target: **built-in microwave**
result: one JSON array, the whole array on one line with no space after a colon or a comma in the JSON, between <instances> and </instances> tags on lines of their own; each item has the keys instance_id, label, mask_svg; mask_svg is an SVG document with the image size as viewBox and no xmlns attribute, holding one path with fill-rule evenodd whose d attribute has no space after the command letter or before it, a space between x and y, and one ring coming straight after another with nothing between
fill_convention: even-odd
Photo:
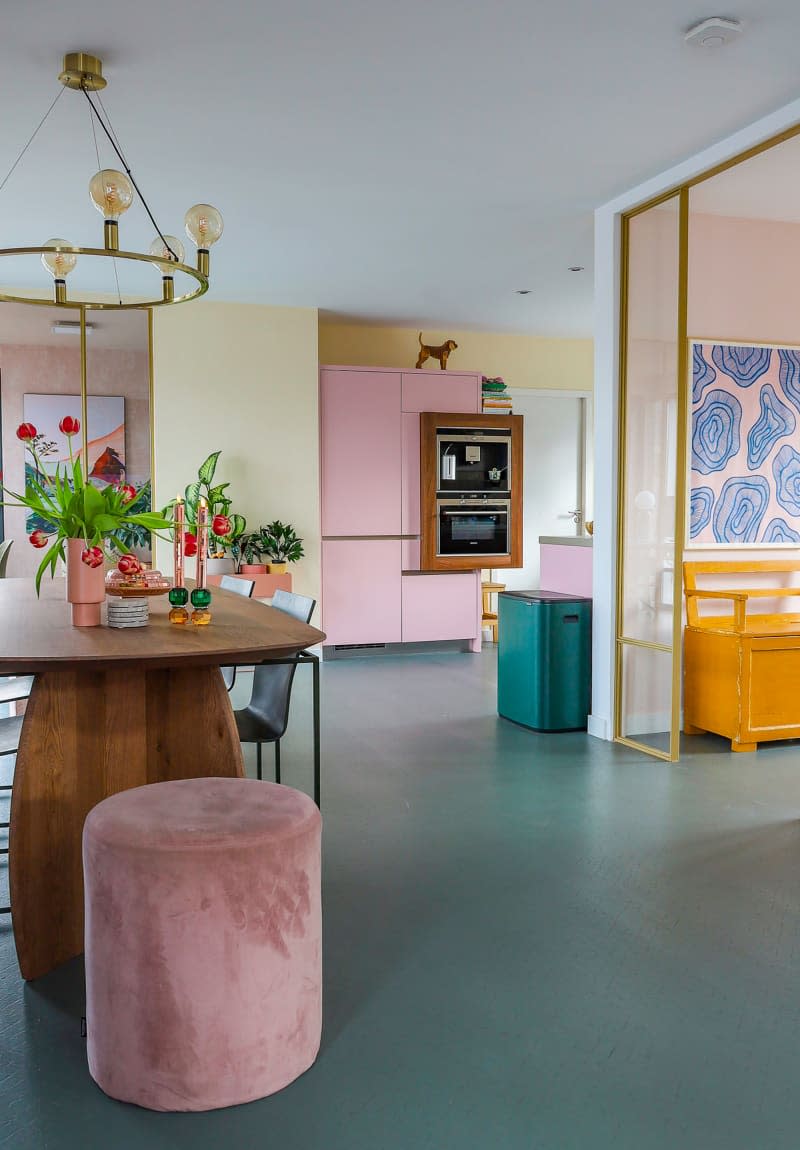
<instances>
[{"instance_id":1,"label":"built-in microwave","mask_svg":"<svg viewBox=\"0 0 800 1150\"><path fill-rule=\"evenodd\" d=\"M511 490L511 430L500 428L470 428L444 427L437 429L437 489L441 494L474 492L508 496Z\"/></svg>"},{"instance_id":2,"label":"built-in microwave","mask_svg":"<svg viewBox=\"0 0 800 1150\"><path fill-rule=\"evenodd\" d=\"M453 556L458 557L472 556L477 557L506 556L510 555L510 522L511 500L493 500L485 498L441 498L437 500L437 555L441 557Z\"/></svg>"}]
</instances>

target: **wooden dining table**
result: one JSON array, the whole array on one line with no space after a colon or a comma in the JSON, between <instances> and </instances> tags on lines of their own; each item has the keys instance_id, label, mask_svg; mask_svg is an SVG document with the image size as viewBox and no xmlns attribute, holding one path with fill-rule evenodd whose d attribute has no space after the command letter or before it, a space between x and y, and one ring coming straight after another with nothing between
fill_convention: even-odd
<instances>
[{"instance_id":1,"label":"wooden dining table","mask_svg":"<svg viewBox=\"0 0 800 1150\"><path fill-rule=\"evenodd\" d=\"M325 639L322 632L270 607L214 588L210 626L170 625L167 596L150 598L150 623L142 628L72 627L63 579L44 582L38 599L31 579L0 579L0 675L33 674L35 678L23 720L11 798L9 872L13 929L21 974L26 980L39 977L83 951L83 889L81 839L85 816L102 799L121 790L158 781L213 776L244 777L244 763L231 703L219 667L223 665L247 665L294 654Z\"/></svg>"}]
</instances>

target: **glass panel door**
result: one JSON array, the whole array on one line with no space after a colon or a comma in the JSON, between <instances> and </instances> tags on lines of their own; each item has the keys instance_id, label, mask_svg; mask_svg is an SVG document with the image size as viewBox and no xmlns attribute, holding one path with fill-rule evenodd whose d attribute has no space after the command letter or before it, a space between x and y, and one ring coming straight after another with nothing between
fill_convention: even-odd
<instances>
[{"instance_id":1,"label":"glass panel door","mask_svg":"<svg viewBox=\"0 0 800 1150\"><path fill-rule=\"evenodd\" d=\"M686 192L681 192L624 220L622 305L617 632L617 674L615 738L659 757L676 760L679 752L681 616L680 568L685 517L686 305Z\"/></svg>"}]
</instances>

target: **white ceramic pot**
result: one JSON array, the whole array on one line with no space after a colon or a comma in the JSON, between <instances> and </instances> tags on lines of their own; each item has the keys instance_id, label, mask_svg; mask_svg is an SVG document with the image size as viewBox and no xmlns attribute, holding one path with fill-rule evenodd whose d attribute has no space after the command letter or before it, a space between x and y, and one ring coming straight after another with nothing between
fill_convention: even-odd
<instances>
[{"instance_id":1,"label":"white ceramic pot","mask_svg":"<svg viewBox=\"0 0 800 1150\"><path fill-rule=\"evenodd\" d=\"M207 564L206 569L208 575L218 575L233 574L235 571L235 566L233 558L227 557L217 558L211 557L207 559Z\"/></svg>"}]
</instances>

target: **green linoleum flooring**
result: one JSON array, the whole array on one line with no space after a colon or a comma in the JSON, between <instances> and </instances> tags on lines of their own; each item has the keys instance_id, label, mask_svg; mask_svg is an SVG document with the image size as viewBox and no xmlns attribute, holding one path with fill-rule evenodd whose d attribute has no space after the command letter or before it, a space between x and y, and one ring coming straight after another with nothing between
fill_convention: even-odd
<instances>
[{"instance_id":1,"label":"green linoleum flooring","mask_svg":"<svg viewBox=\"0 0 800 1150\"><path fill-rule=\"evenodd\" d=\"M796 1150L800 1138L800 745L777 745L734 757L712 736L688 740L685 761L672 767L576 734L536 735L498 719L494 712L494 651L479 656L447 655L328 663L323 667L325 1024L320 1060L306 1075L277 1096L242 1107L201 1115L160 1115L110 1101L89 1080L79 1025L83 1009L82 963L76 960L29 987L19 981L7 920L0 920L0 1147L16 1150L180 1150L263 1150L485 1150ZM309 678L299 671L289 738L284 747L284 781L310 787Z\"/></svg>"}]
</instances>

